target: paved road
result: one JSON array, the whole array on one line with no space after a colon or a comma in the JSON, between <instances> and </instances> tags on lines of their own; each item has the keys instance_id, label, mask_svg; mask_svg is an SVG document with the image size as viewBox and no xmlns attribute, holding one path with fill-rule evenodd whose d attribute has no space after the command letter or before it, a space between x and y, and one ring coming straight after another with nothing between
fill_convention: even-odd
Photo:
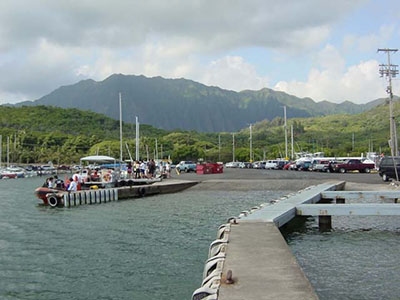
<instances>
[{"instance_id":1,"label":"paved road","mask_svg":"<svg viewBox=\"0 0 400 300\"><path fill-rule=\"evenodd\" d=\"M299 190L309 186L331 181L346 181L346 189L358 190L356 189L365 190L366 188L377 189L392 188L391 184L383 182L380 176L376 173L365 174L361 173L330 173L303 171L275 170L245 169L225 168L222 174L211 174L201 175L194 173L182 173L178 176L173 170L172 178L177 179L199 181L201 184L196 188L203 188L206 184L208 189L237 190L254 189L271 190Z\"/></svg>"}]
</instances>

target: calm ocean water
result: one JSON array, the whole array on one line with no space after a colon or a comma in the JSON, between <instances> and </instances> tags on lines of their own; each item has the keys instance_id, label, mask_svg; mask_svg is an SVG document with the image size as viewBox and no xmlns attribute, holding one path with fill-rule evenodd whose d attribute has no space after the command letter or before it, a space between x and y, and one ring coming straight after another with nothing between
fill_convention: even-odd
<instances>
[{"instance_id":1,"label":"calm ocean water","mask_svg":"<svg viewBox=\"0 0 400 300\"><path fill-rule=\"evenodd\" d=\"M218 227L232 216L237 216L241 211L290 193L261 191L246 192L210 191L197 189L169 195L164 195L97 205L54 209L38 206L33 191L45 178L27 178L14 180L0 180L0 299L131 299L191 299L192 292L199 287L209 244L215 239ZM316 222L311 219L303 230L288 234L289 243L321 299L400 299L399 275L400 224L398 218L373 219L364 218L359 220L345 219L334 220L335 232L320 235L316 227Z\"/></svg>"}]
</instances>

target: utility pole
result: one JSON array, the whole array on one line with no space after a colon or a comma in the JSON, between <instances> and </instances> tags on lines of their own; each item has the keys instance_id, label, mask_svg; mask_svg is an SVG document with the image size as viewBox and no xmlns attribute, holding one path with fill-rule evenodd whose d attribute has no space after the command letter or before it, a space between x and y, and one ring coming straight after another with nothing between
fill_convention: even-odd
<instances>
[{"instance_id":1,"label":"utility pole","mask_svg":"<svg viewBox=\"0 0 400 300\"><path fill-rule=\"evenodd\" d=\"M398 51L398 49L393 49L386 48L382 49L378 49L378 52L385 52L387 55L388 64L380 64L379 72L381 77L385 77L388 79L389 85L386 90L389 95L389 103L390 125L390 138L389 143L391 150L391 155L394 156L398 155L398 144L396 126L394 117L393 112L393 99L392 82L392 78L396 77L396 75L400 73L397 69L398 65L391 64L390 54Z\"/></svg>"}]
</instances>

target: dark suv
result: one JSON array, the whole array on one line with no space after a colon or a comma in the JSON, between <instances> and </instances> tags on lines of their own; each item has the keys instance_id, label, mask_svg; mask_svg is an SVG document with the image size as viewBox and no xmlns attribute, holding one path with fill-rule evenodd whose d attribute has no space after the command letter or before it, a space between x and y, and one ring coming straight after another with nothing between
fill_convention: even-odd
<instances>
[{"instance_id":1,"label":"dark suv","mask_svg":"<svg viewBox=\"0 0 400 300\"><path fill-rule=\"evenodd\" d=\"M386 156L381 159L381 160L379 164L379 174L382 178L383 181L388 181L391 179L399 180L400 176L400 156L393 156L395 157L390 156ZM396 171L397 169L397 173L396 175Z\"/></svg>"}]
</instances>

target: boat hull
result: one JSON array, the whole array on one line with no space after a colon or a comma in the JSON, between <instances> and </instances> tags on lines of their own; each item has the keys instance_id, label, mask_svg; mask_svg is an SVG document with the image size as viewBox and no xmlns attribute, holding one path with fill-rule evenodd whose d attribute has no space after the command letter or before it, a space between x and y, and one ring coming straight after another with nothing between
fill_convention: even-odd
<instances>
[{"instance_id":1,"label":"boat hull","mask_svg":"<svg viewBox=\"0 0 400 300\"><path fill-rule=\"evenodd\" d=\"M39 188L35 189L35 194L38 199L42 200L43 204L45 205L49 205L49 201L50 197L56 195L57 198L61 198L63 193L64 192L56 189L51 189L47 187L37 187Z\"/></svg>"}]
</instances>

